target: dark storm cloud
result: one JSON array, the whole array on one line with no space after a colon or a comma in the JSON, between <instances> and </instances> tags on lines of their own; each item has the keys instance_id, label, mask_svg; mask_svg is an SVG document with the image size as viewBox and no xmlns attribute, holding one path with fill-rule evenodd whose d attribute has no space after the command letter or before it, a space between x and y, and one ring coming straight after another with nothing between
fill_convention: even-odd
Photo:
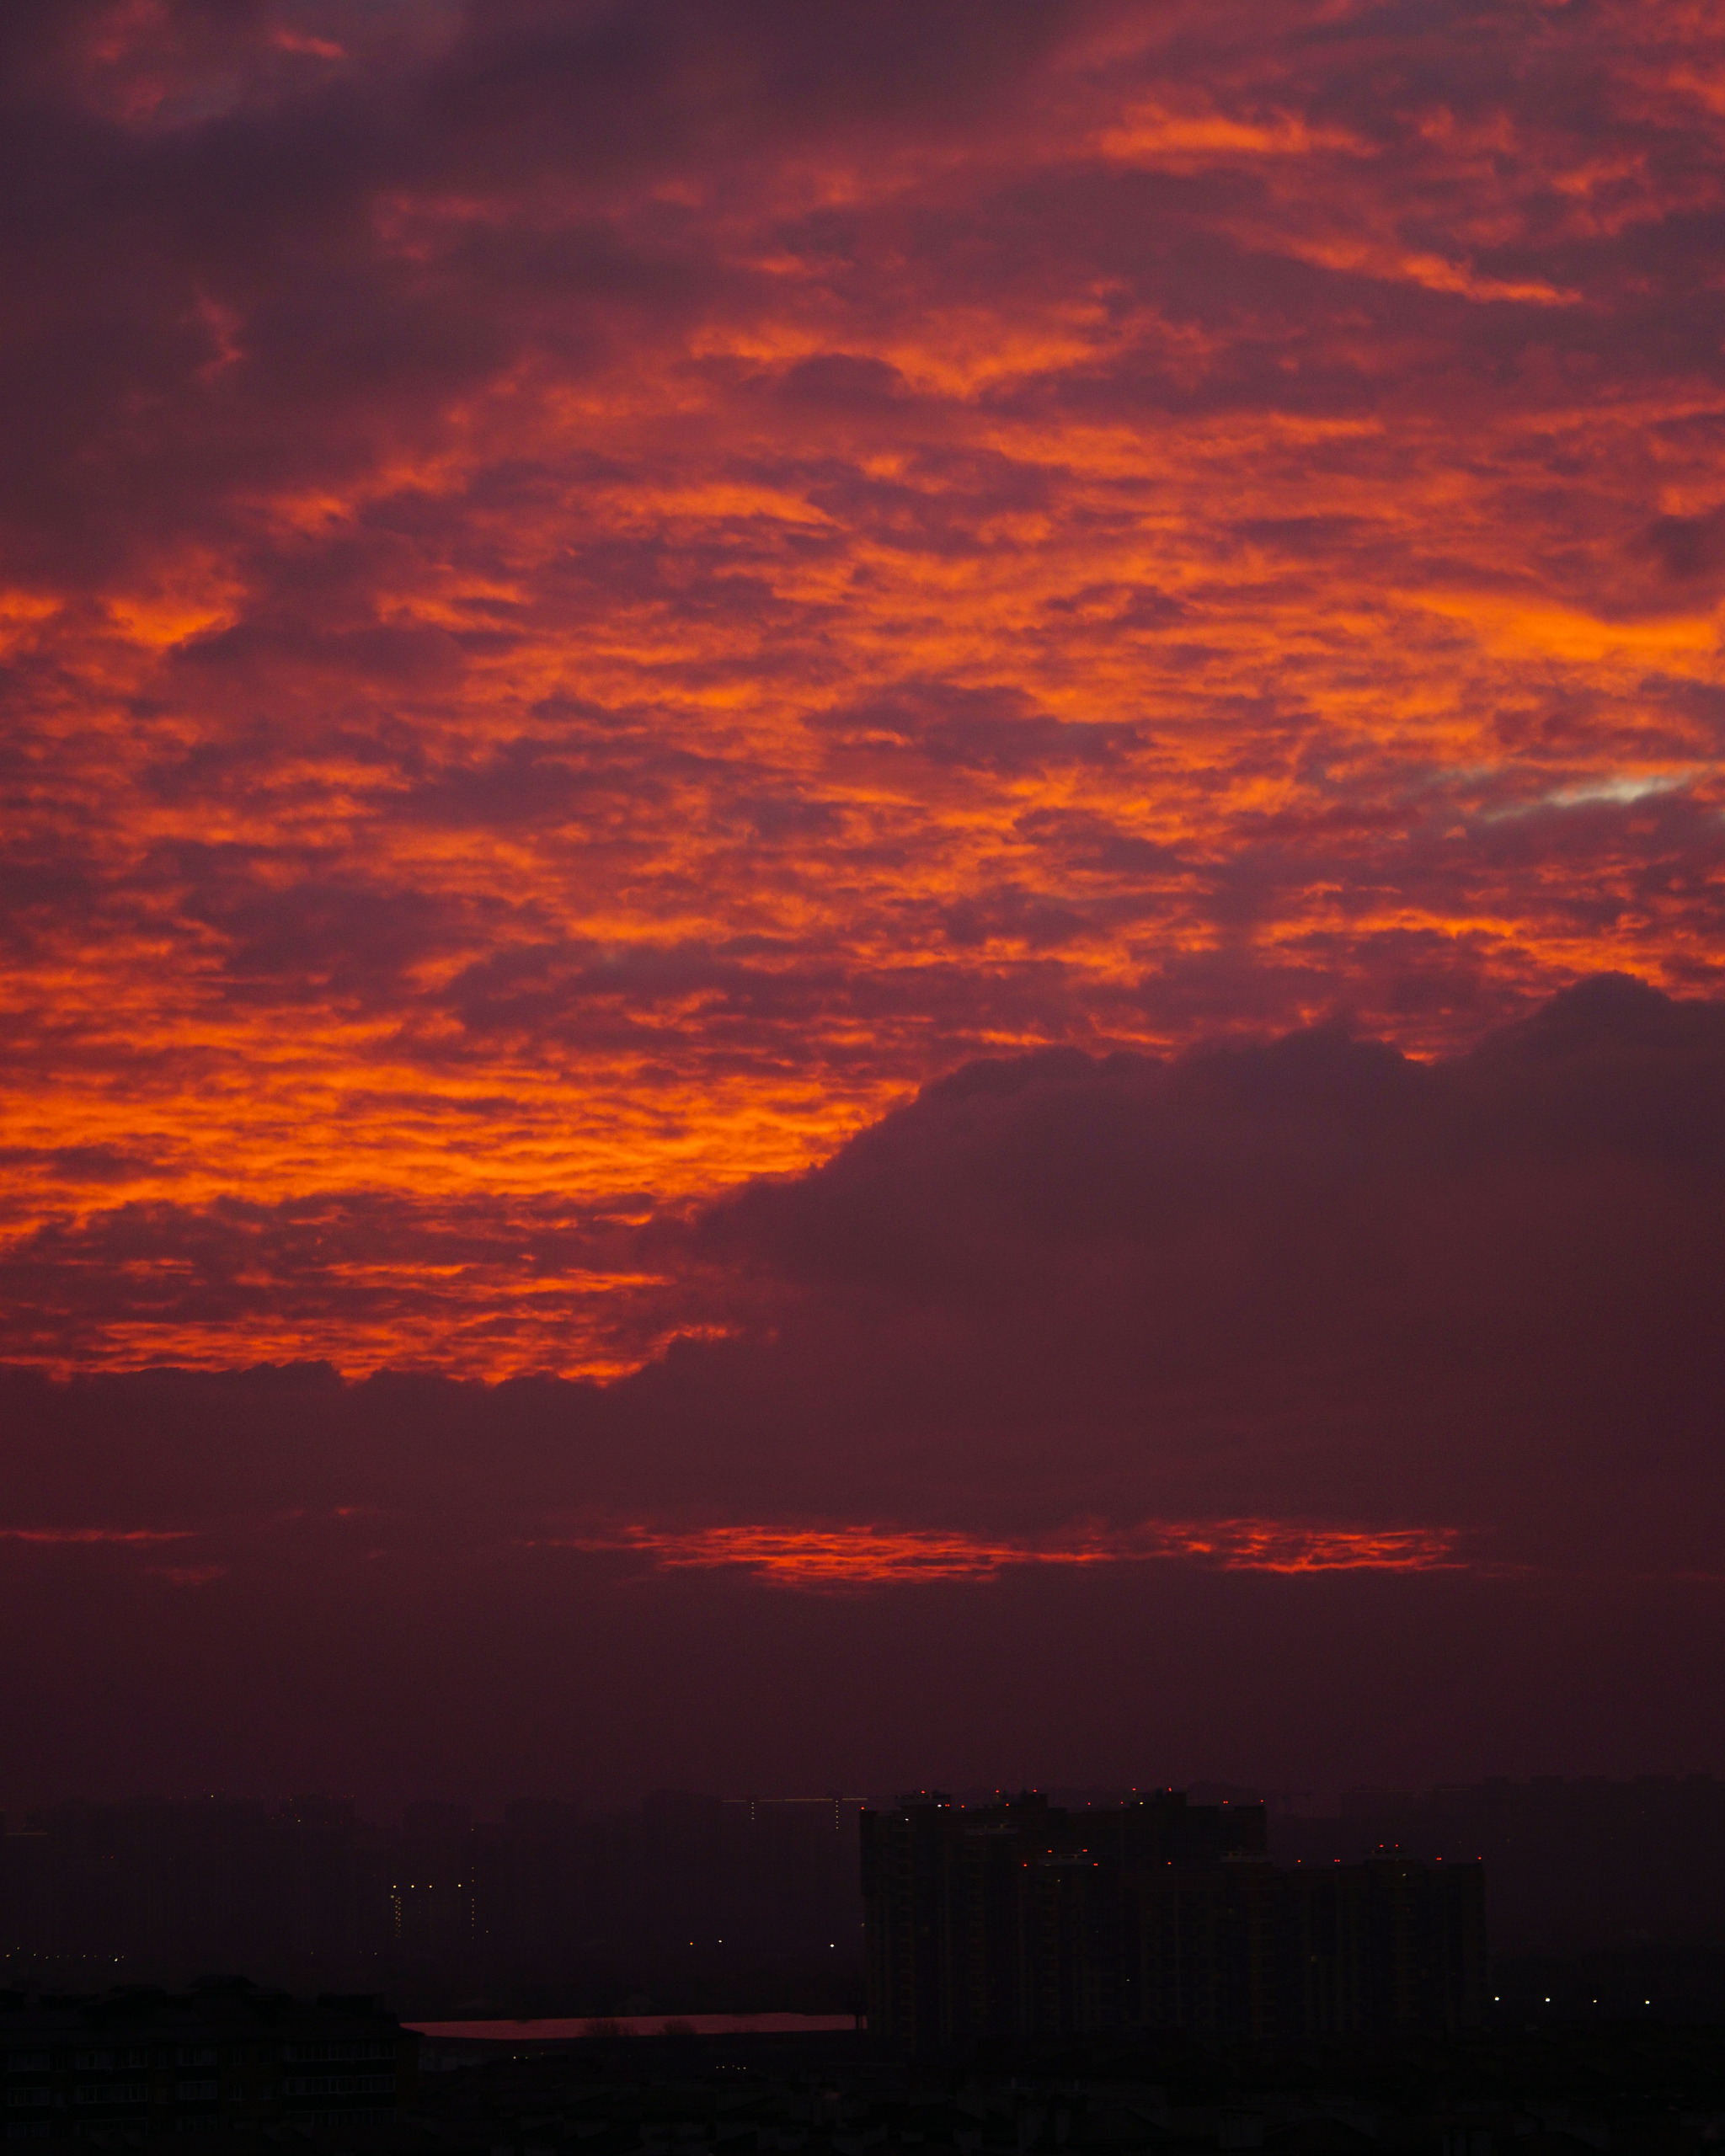
<instances>
[{"instance_id":1,"label":"dark storm cloud","mask_svg":"<svg viewBox=\"0 0 1725 2156\"><path fill-rule=\"evenodd\" d=\"M631 1270L654 1279L653 1321L733 1336L690 1338L610 1387L342 1385L325 1375L315 1435L271 1440L251 1508L377 1499L391 1486L405 1524L446 1472L479 1481L463 1518L480 1539L592 1508L662 1518L870 1518L1006 1529L1081 1518L1313 1518L1450 1525L1477 1537L1481 1561L1680 1566L1704 1562L1721 1498L1714 1435L1725 1353L1710 1314L1725 1249L1725 1011L1602 976L1434 1067L1332 1027L1166 1062L1065 1051L965 1066L800 1178L754 1186L682 1226L491 1219L478 1207L427 1245L430 1263ZM182 1375L46 1385L19 1377L13 1398L38 1434L19 1456L19 1525L72 1462L54 1432L77 1432L121 1477L77 1467L54 1507L152 1485L154 1512L193 1524L227 1511L198 1493L244 1486L209 1402L248 1398L251 1378ZM357 1199L339 1208L223 1209L171 1233L131 1210L80 1246L99 1270L162 1253L151 1293L186 1293L199 1267L248 1299L429 1230L407 1214L387 1231ZM66 1258L40 1241L8 1274L14 1303L65 1277ZM257 1378L260 1431L289 1380ZM140 1454L134 1396L159 1435Z\"/></svg>"},{"instance_id":2,"label":"dark storm cloud","mask_svg":"<svg viewBox=\"0 0 1725 2156\"><path fill-rule=\"evenodd\" d=\"M1491 1650L1504 1702L1547 1683L1549 1624L1619 1628L1596 1711L1638 1729L1623 1635L1671 1651L1663 1589L1717 1571L1725 1358L1715 1305L1725 1251L1725 1010L1603 976L1436 1066L1332 1028L1171 1060L1052 1052L960 1069L805 1176L744 1191L685 1225L516 1220L513 1255L540 1270L608 1265L653 1280L642 1321L695 1331L610 1386L523 1379L494 1387L394 1374L347 1385L325 1368L4 1381L10 1459L3 1528L38 1535L0 1560L8 1596L40 1625L64 1598L95 1597L152 1638L177 1636L179 1593L211 1593L248 1630L318 1602L399 1615L434 1595L494 1654L504 1608L585 1695L609 1657L652 1668L663 1705L685 1700L661 1627L718 1620L776 1667L790 1636L713 1535L742 1524L951 1538L1023 1548L993 1586L867 1588L834 1653L865 1661L914 1623L907 1594L964 1630L953 1593L989 1598L992 1636L1023 1652L1018 1625L1084 1625L1121 1602L1206 1625L1199 1663L1220 1673L1242 1650L1175 1549L1135 1560L1130 1536L1145 1522L1257 1522L1253 1534L1445 1535L1453 1573L1345 1591L1422 1668L1436 1645L1513 1624ZM389 1316L372 1254L387 1238L357 1203L318 1217L227 1210L163 1240L160 1224L117 1217L92 1260L106 1273L131 1249L167 1294L200 1265L228 1271L228 1294L258 1298L306 1259L346 1251ZM1320 1725L1333 1670L1359 1662L1335 1635L1343 1592L1313 1578L1277 1593L1281 1645L1331 1662L1282 1673ZM1012 1587L1013 1569L1079 1533L1115 1552L1083 1586ZM479 1212L425 1253L439 1268L509 1262L496 1223ZM8 1268L8 1302L70 1278L64 1250ZM446 1779L488 1774L458 1735L430 1748ZM380 1673L406 1669L387 1625L352 1646ZM929 1703L910 1674L895 1695L914 1722ZM1489 1709L1471 1742L1511 1742ZM1264 1742L1291 1742L1263 1700ZM1033 1711L1022 1741L1051 1741ZM1182 1728L1213 1727L1188 1701Z\"/></svg>"}]
</instances>

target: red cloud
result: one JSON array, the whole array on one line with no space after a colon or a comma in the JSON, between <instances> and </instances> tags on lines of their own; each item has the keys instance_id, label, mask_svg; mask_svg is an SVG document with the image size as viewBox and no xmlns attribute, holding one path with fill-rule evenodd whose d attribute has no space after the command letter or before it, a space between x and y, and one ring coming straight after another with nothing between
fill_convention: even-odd
<instances>
[{"instance_id":1,"label":"red cloud","mask_svg":"<svg viewBox=\"0 0 1725 2156\"><path fill-rule=\"evenodd\" d=\"M1071 1540L1007 1540L959 1532L862 1526L820 1527L729 1525L680 1529L633 1526L550 1540L547 1547L640 1552L660 1567L708 1569L735 1566L786 1587L846 1589L928 1581L990 1579L1014 1566L1084 1566L1173 1559L1204 1561L1227 1570L1258 1570L1291 1573L1346 1570L1414 1571L1454 1566L1456 1534L1447 1529L1359 1529L1246 1519L1192 1524L1146 1523L1123 1533L1103 1529Z\"/></svg>"}]
</instances>

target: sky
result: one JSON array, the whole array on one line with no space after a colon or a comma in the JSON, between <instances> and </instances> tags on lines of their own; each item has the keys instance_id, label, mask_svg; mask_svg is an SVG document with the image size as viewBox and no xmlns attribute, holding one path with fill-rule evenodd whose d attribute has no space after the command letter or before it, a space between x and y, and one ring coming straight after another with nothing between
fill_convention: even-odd
<instances>
[{"instance_id":1,"label":"sky","mask_svg":"<svg viewBox=\"0 0 1725 2156\"><path fill-rule=\"evenodd\" d=\"M0 1711L21 1738L1 1796L336 1788L366 1798L1239 1779L1324 1788L1536 1772L1724 1771L1725 1572L1725 9L1714 0L11 0L0 21Z\"/></svg>"}]
</instances>

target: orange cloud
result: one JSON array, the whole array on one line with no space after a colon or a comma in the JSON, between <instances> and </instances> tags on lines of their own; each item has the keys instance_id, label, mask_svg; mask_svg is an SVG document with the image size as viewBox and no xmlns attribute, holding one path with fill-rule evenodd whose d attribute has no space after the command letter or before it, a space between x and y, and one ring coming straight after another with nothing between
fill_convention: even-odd
<instances>
[{"instance_id":1,"label":"orange cloud","mask_svg":"<svg viewBox=\"0 0 1725 2156\"><path fill-rule=\"evenodd\" d=\"M1351 1570L1402 1572L1455 1568L1457 1534L1448 1529L1358 1529L1247 1518L1204 1523L1148 1522L1124 1534L1097 1530L1066 1540L1012 1540L963 1532L857 1525L832 1527L718 1526L681 1531L638 1526L564 1540L552 1545L594 1551L639 1551L663 1569L742 1569L775 1583L804 1588L847 1588L936 1581L987 1579L1017 1566L1077 1566L1172 1560L1204 1562L1223 1569L1299 1573Z\"/></svg>"},{"instance_id":2,"label":"orange cloud","mask_svg":"<svg viewBox=\"0 0 1725 2156\"><path fill-rule=\"evenodd\" d=\"M147 1546L190 1539L190 1530L131 1529L98 1527L61 1528L0 1528L0 1539L34 1545L115 1545L123 1546Z\"/></svg>"},{"instance_id":3,"label":"orange cloud","mask_svg":"<svg viewBox=\"0 0 1725 2156\"><path fill-rule=\"evenodd\" d=\"M1703 237L1720 199L1720 36L1696 11L1545 11L1446 36L1343 15L1313 41L1299 8L999 10L962 38L889 8L820 36L790 7L597 35L587 19L447 8L223 18L167 1L72 13L32 44L11 119L44 146L5 267L17 304L0 555L8 739L0 1252L33 1281L5 1349L57 1369L293 1359L616 1376L668 1338L653 1282L629 1266L546 1259L545 1225L676 1215L756 1176L798 1173L967 1057L1053 1044L1160 1050L1304 1024L1340 1009L1418 1056L1442 1054L1589 971L1618 969L1690 995L1718 988L1725 929L1717 357L1725 324ZM293 1276L239 1262L246 1210L296 1219ZM1611 791L1643 772L1681 775L1659 796Z\"/></svg>"}]
</instances>

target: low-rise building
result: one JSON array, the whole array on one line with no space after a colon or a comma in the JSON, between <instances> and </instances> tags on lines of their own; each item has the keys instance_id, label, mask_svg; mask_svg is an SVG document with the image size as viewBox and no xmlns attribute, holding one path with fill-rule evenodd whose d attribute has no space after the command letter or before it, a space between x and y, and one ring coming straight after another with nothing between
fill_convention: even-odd
<instances>
[{"instance_id":1,"label":"low-rise building","mask_svg":"<svg viewBox=\"0 0 1725 2156\"><path fill-rule=\"evenodd\" d=\"M196 2136L287 2122L321 2132L366 2129L397 2120L416 2096L418 2041L375 1997L330 1994L307 2002L237 1979L206 1980L182 1993L129 1988L93 1997L0 1993L0 2119L7 2142L103 2137L115 2130Z\"/></svg>"}]
</instances>

